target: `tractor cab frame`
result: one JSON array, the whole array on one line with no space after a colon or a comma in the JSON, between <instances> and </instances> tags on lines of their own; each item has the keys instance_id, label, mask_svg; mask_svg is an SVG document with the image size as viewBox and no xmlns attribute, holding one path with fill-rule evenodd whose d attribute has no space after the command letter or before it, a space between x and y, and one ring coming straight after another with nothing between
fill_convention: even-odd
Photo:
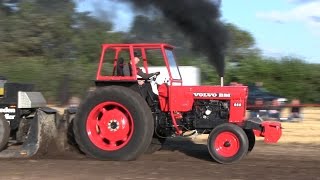
<instances>
[{"instance_id":1,"label":"tractor cab frame","mask_svg":"<svg viewBox=\"0 0 320 180\"><path fill-rule=\"evenodd\" d=\"M147 53L149 51L158 51L158 57L160 54L164 61L163 65L167 67L168 71L169 81L169 85L182 85L182 80L180 72L175 60L175 57L173 53L173 46L166 44L102 44L102 51L98 68L96 76L96 82L115 82L119 81L123 82L127 81L130 82L138 80L137 75L136 66L137 66L134 62L134 52L141 52L142 65L146 73L149 73L148 66L150 66L149 62L152 57L149 57ZM132 72L128 73L121 73L129 63L132 67ZM112 64L113 68L106 73L104 68L106 64ZM120 55L125 54L126 60Z\"/></svg>"}]
</instances>

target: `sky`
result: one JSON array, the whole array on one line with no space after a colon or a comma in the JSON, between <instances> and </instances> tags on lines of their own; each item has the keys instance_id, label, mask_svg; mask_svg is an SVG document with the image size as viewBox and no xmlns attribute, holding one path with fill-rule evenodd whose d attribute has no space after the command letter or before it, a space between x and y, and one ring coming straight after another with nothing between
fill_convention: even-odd
<instances>
[{"instance_id":1,"label":"sky","mask_svg":"<svg viewBox=\"0 0 320 180\"><path fill-rule=\"evenodd\" d=\"M240 28L249 32L252 34L256 41L256 47L262 50L263 55L279 58L285 56L293 56L303 59L309 63L320 63L320 0L266 0L262 1L254 0L222 0L221 5L221 20L225 22L229 22L234 24ZM129 29L134 16L134 14L131 7L114 1L106 0L80 0L78 7L79 11L92 11L96 7L104 9L112 15L112 19L114 19L114 31L125 31Z\"/></svg>"}]
</instances>

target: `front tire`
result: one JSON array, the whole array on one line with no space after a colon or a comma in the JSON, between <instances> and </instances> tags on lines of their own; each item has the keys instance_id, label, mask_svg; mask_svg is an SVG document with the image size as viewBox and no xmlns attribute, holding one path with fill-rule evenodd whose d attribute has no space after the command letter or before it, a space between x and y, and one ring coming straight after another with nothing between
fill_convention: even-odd
<instances>
[{"instance_id":1,"label":"front tire","mask_svg":"<svg viewBox=\"0 0 320 180\"><path fill-rule=\"evenodd\" d=\"M212 130L209 136L208 141L208 149L211 156L216 162L223 164L230 164L235 162L241 159L247 154L249 145L248 139L246 134L242 128L236 125L228 123L225 123L218 126Z\"/></svg>"},{"instance_id":2,"label":"front tire","mask_svg":"<svg viewBox=\"0 0 320 180\"><path fill-rule=\"evenodd\" d=\"M76 141L80 149L88 156L102 160L133 160L137 158L146 151L151 141L154 129L154 123L151 111L147 104L139 94L128 88L120 86L109 86L107 87L99 88L89 95L80 106L76 115L73 126Z\"/></svg>"},{"instance_id":3,"label":"front tire","mask_svg":"<svg viewBox=\"0 0 320 180\"><path fill-rule=\"evenodd\" d=\"M256 141L255 136L255 135L252 129L244 129L245 132L247 136L249 144L248 149L248 153L250 153L253 149L255 145L255 139Z\"/></svg>"}]
</instances>

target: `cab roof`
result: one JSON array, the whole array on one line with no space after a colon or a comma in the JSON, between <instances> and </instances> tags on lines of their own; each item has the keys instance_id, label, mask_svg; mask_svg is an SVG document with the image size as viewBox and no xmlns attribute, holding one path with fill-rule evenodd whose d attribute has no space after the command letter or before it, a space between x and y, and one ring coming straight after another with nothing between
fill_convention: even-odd
<instances>
[{"instance_id":1,"label":"cab roof","mask_svg":"<svg viewBox=\"0 0 320 180\"><path fill-rule=\"evenodd\" d=\"M174 46L171 45L166 43L137 43L131 44L131 43L129 44L103 44L101 45L105 48L113 48L122 47L124 48L126 47L139 48L152 49L163 48L161 47L165 48L174 49Z\"/></svg>"}]
</instances>

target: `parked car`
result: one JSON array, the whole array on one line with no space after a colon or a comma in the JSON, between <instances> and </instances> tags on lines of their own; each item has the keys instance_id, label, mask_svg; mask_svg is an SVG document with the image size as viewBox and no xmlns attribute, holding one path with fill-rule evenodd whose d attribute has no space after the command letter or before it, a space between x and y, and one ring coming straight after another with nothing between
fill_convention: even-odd
<instances>
[{"instance_id":1,"label":"parked car","mask_svg":"<svg viewBox=\"0 0 320 180\"><path fill-rule=\"evenodd\" d=\"M258 99L263 100L263 104L266 105L271 105L272 101L276 99L279 103L281 105L282 105L287 102L287 98L283 96L275 94L265 89L265 88L254 85L248 85L248 92L249 90L248 96L248 100L247 104L250 105L254 105L256 100Z\"/></svg>"}]
</instances>

